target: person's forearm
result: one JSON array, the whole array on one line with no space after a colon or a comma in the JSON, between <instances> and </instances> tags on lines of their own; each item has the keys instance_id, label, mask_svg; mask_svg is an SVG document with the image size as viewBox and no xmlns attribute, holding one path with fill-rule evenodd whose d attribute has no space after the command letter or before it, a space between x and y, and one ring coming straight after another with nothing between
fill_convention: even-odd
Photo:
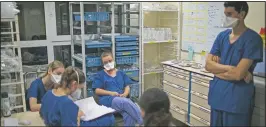
<instances>
[{"instance_id":1,"label":"person's forearm","mask_svg":"<svg viewBox=\"0 0 266 127\"><path fill-rule=\"evenodd\" d=\"M243 77L239 77L236 71L234 70L236 69L233 69L229 71L224 73L216 74L214 75L217 77L221 79L232 81L232 80L239 81L243 79L247 74L247 72Z\"/></svg>"},{"instance_id":2,"label":"person's forearm","mask_svg":"<svg viewBox=\"0 0 266 127\"><path fill-rule=\"evenodd\" d=\"M96 88L95 93L98 95L112 95L112 92L110 91L105 90L98 88Z\"/></svg>"},{"instance_id":3,"label":"person's forearm","mask_svg":"<svg viewBox=\"0 0 266 127\"><path fill-rule=\"evenodd\" d=\"M126 86L123 94L127 96L128 96L130 91L130 87L128 86Z\"/></svg>"},{"instance_id":4,"label":"person's forearm","mask_svg":"<svg viewBox=\"0 0 266 127\"><path fill-rule=\"evenodd\" d=\"M224 73L230 70L233 66L225 65L220 64L213 61L207 61L206 64L205 69L210 72L214 74Z\"/></svg>"},{"instance_id":5,"label":"person's forearm","mask_svg":"<svg viewBox=\"0 0 266 127\"><path fill-rule=\"evenodd\" d=\"M30 105L31 112L35 112L40 111L41 105L42 104L32 104L34 105Z\"/></svg>"}]
</instances>

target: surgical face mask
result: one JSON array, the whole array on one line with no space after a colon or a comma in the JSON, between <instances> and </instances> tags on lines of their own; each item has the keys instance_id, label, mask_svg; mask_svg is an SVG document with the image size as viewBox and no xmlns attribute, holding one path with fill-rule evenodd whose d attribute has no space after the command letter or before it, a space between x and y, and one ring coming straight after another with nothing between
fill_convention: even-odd
<instances>
[{"instance_id":1,"label":"surgical face mask","mask_svg":"<svg viewBox=\"0 0 266 127\"><path fill-rule=\"evenodd\" d=\"M115 64L113 60L112 62L110 62L104 65L104 68L108 71L115 68L114 67Z\"/></svg>"},{"instance_id":2,"label":"surgical face mask","mask_svg":"<svg viewBox=\"0 0 266 127\"><path fill-rule=\"evenodd\" d=\"M59 75L51 74L52 78L52 81L55 83L59 83L61 81L61 77L63 76Z\"/></svg>"},{"instance_id":3,"label":"surgical face mask","mask_svg":"<svg viewBox=\"0 0 266 127\"><path fill-rule=\"evenodd\" d=\"M229 17L225 17L222 25L223 28L232 28L237 26L239 22L240 21L236 18Z\"/></svg>"},{"instance_id":4,"label":"surgical face mask","mask_svg":"<svg viewBox=\"0 0 266 127\"><path fill-rule=\"evenodd\" d=\"M75 90L71 95L71 97L75 100L76 100L80 99L81 93L81 89L79 88Z\"/></svg>"}]
</instances>

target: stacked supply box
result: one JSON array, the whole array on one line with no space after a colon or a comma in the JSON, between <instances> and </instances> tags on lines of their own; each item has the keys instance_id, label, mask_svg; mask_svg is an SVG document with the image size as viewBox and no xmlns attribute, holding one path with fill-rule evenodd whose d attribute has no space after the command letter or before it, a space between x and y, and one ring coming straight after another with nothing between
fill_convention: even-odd
<instances>
[{"instance_id":1,"label":"stacked supply box","mask_svg":"<svg viewBox=\"0 0 266 127\"><path fill-rule=\"evenodd\" d=\"M131 85L131 89L130 96L133 97L137 97L138 99L139 91L139 82L138 84L139 78L139 41L137 36L120 35L116 35L115 38L115 51L114 51L116 59L116 68L120 70L125 72L129 77L135 81L136 81L136 83ZM111 40L111 36L106 36L106 35L102 37L104 40Z\"/></svg>"}]
</instances>

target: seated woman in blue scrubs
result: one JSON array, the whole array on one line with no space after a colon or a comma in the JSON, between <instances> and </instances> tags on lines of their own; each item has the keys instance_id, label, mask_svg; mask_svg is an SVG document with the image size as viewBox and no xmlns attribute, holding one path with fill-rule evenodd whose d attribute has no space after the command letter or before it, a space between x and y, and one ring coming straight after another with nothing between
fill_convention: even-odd
<instances>
[{"instance_id":1,"label":"seated woman in blue scrubs","mask_svg":"<svg viewBox=\"0 0 266 127\"><path fill-rule=\"evenodd\" d=\"M27 109L33 111L31 112L39 111L41 106L41 100L44 95L48 89L49 90L52 89L57 82L58 84L61 79L61 75L64 71L64 64L59 61L56 60L54 61L48 65L48 67L47 71L43 77L38 78L32 82L30 87L27 91L26 99L27 105Z\"/></svg>"},{"instance_id":2,"label":"seated woman in blue scrubs","mask_svg":"<svg viewBox=\"0 0 266 127\"><path fill-rule=\"evenodd\" d=\"M95 92L95 94L99 96L99 104L112 108L119 112L123 117L124 122L124 126L134 126L137 124L142 125L143 120L142 119L139 107L129 99L125 97L129 96L130 89L129 85L132 84L132 80L124 73L123 72L118 70L114 67L114 63L113 59L112 54L111 52L104 52L101 57L102 61L103 64L105 69L97 73L95 77L93 82L92 87Z\"/></svg>"},{"instance_id":3,"label":"seated woman in blue scrubs","mask_svg":"<svg viewBox=\"0 0 266 127\"><path fill-rule=\"evenodd\" d=\"M79 108L73 101L73 100L69 98L70 95L74 93L78 93L80 94L75 97L80 97L81 92L77 92L75 91L80 91L80 89L84 87L85 82L85 78L84 74L80 69L76 68L70 66L70 67L66 68L65 72L63 73L62 78L59 85L56 86L55 89L50 90L43 96L41 109L40 110L40 115L44 121L45 125L48 126L113 126L114 124L114 117L112 114L108 114L90 121L84 121L80 120L80 117L84 115L84 114Z\"/></svg>"}]
</instances>

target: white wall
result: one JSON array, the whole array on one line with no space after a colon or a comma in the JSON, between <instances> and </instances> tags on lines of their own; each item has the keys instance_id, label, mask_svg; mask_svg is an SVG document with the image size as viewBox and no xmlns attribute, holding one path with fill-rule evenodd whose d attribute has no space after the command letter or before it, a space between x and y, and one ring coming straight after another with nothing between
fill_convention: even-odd
<instances>
[{"instance_id":1,"label":"white wall","mask_svg":"<svg viewBox=\"0 0 266 127\"><path fill-rule=\"evenodd\" d=\"M252 29L258 32L259 32L261 27L265 27L265 2L248 2L249 7L249 11L247 16L245 20L247 26ZM181 54L181 59L187 59L188 57L188 52L184 51L182 51ZM199 63L201 58L199 54L195 54L194 56L194 60Z\"/></svg>"}]
</instances>

